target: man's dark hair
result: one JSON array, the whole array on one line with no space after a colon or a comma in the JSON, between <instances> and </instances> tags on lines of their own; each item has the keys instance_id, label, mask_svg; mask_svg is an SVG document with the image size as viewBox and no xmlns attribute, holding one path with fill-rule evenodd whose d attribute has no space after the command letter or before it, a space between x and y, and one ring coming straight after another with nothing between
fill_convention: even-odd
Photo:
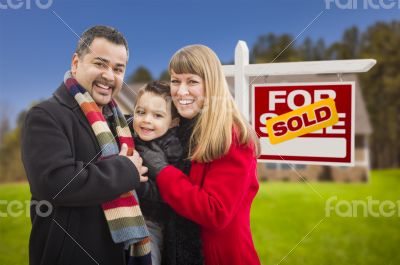
<instances>
[{"instance_id":1,"label":"man's dark hair","mask_svg":"<svg viewBox=\"0 0 400 265\"><path fill-rule=\"evenodd\" d=\"M129 57L128 43L123 35L119 31L112 27L107 26L97 25L86 30L81 36L75 51L80 58L89 52L89 48L95 38L103 38L115 44L120 45L124 45L126 49L128 57Z\"/></svg>"}]
</instances>

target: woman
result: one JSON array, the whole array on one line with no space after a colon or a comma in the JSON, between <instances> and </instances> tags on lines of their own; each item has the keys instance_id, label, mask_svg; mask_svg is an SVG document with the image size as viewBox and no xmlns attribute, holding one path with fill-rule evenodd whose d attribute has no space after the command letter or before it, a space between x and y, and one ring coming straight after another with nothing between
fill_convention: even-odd
<instances>
[{"instance_id":1,"label":"woman","mask_svg":"<svg viewBox=\"0 0 400 265\"><path fill-rule=\"evenodd\" d=\"M191 45L183 48L176 52L169 63L169 70L171 77L171 94L174 103L180 115L184 118L182 128L190 128L187 150L188 156L191 163L190 173L188 175L173 166L168 164L164 154L159 150L146 149L141 154L145 164L149 165L149 176L155 176L157 185L162 199L180 215L200 225L204 258L207 265L220 264L260 264L258 257L253 244L250 226L250 207L259 187L256 175L256 159L259 149L259 142L254 131L240 114L227 86L220 61L212 50L205 46L199 45Z\"/></svg>"}]
</instances>

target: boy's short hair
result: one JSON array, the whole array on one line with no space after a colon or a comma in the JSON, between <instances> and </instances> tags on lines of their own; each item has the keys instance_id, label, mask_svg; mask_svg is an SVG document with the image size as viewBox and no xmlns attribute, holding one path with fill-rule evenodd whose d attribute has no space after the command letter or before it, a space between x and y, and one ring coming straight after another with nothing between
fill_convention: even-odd
<instances>
[{"instance_id":1,"label":"boy's short hair","mask_svg":"<svg viewBox=\"0 0 400 265\"><path fill-rule=\"evenodd\" d=\"M147 83L146 86L142 87L138 92L137 96L135 100L135 107L140 98L145 92L149 92L159 96L165 99L167 103L171 103L171 113L172 119L179 117L178 111L177 110L172 100L170 86L168 83L160 81L154 81Z\"/></svg>"}]
</instances>

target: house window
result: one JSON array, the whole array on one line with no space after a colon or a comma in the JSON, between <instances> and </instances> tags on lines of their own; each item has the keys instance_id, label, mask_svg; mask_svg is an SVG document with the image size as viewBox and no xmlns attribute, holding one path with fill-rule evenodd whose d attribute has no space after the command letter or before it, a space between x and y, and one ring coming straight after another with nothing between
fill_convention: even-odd
<instances>
[{"instance_id":1,"label":"house window","mask_svg":"<svg viewBox=\"0 0 400 265\"><path fill-rule=\"evenodd\" d=\"M364 148L365 140L365 136L357 136L359 135L355 136L355 148Z\"/></svg>"},{"instance_id":2,"label":"house window","mask_svg":"<svg viewBox=\"0 0 400 265\"><path fill-rule=\"evenodd\" d=\"M295 164L295 168L299 170L303 170L306 169L306 165L302 164Z\"/></svg>"},{"instance_id":3,"label":"house window","mask_svg":"<svg viewBox=\"0 0 400 265\"><path fill-rule=\"evenodd\" d=\"M266 163L265 166L266 169L274 170L277 169L277 164L275 163Z\"/></svg>"},{"instance_id":4,"label":"house window","mask_svg":"<svg viewBox=\"0 0 400 265\"><path fill-rule=\"evenodd\" d=\"M281 165L281 169L284 170L288 170L292 168L290 164L286 163L282 164Z\"/></svg>"}]
</instances>

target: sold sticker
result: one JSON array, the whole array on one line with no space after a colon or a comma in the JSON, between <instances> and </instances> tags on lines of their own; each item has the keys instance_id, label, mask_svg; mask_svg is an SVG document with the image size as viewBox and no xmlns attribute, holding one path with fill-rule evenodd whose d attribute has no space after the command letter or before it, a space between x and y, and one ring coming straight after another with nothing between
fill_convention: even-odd
<instances>
[{"instance_id":1,"label":"sold sticker","mask_svg":"<svg viewBox=\"0 0 400 265\"><path fill-rule=\"evenodd\" d=\"M337 123L339 119L334 100L331 98L327 98L312 104L305 106L275 117L268 119L266 125L271 144L277 144L294 138L300 136L331 126Z\"/></svg>"}]
</instances>

